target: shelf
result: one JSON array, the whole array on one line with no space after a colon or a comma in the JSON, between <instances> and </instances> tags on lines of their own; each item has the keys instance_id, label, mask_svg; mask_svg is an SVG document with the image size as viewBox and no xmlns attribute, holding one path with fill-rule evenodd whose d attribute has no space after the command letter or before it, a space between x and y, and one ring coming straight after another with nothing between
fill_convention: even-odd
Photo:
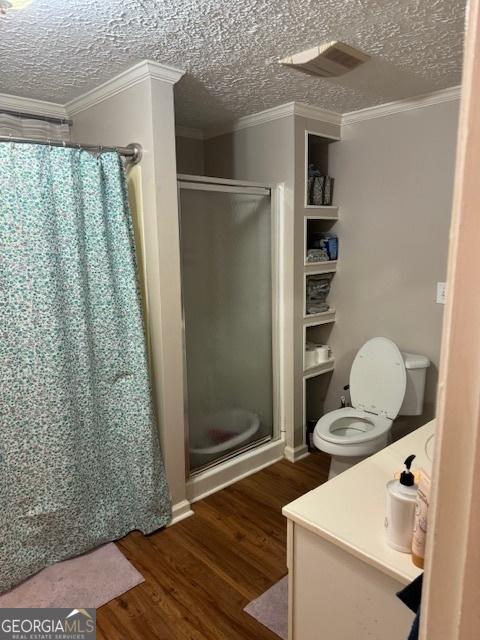
<instances>
[{"instance_id":1,"label":"shelf","mask_svg":"<svg viewBox=\"0 0 480 640\"><path fill-rule=\"evenodd\" d=\"M338 220L339 217L338 212L339 206L328 206L306 205L304 208L304 217L309 219L328 220Z\"/></svg>"},{"instance_id":2,"label":"shelf","mask_svg":"<svg viewBox=\"0 0 480 640\"><path fill-rule=\"evenodd\" d=\"M317 262L304 262L305 272L306 274L311 275L335 272L337 268L338 260L329 260L331 261Z\"/></svg>"},{"instance_id":3,"label":"shelf","mask_svg":"<svg viewBox=\"0 0 480 640\"><path fill-rule=\"evenodd\" d=\"M334 370L334 359L332 358L327 361L321 364L311 368L304 370L303 375L304 379L308 379L330 372Z\"/></svg>"},{"instance_id":4,"label":"shelf","mask_svg":"<svg viewBox=\"0 0 480 640\"><path fill-rule=\"evenodd\" d=\"M305 209L310 210L325 210L327 211L338 210L338 206L332 205L307 205L306 204Z\"/></svg>"},{"instance_id":5,"label":"shelf","mask_svg":"<svg viewBox=\"0 0 480 640\"><path fill-rule=\"evenodd\" d=\"M336 320L336 311L333 307L327 311L322 313L316 314L304 315L304 326L309 327L318 326L323 324L334 323Z\"/></svg>"}]
</instances>

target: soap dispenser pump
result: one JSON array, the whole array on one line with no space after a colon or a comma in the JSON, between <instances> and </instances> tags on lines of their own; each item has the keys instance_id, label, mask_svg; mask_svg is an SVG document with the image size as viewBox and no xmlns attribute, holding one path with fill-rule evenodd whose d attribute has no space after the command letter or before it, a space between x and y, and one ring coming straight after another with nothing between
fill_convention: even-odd
<instances>
[{"instance_id":1,"label":"soap dispenser pump","mask_svg":"<svg viewBox=\"0 0 480 640\"><path fill-rule=\"evenodd\" d=\"M414 479L414 475L411 471L411 465L416 456L413 454L406 458L404 462L405 468L400 475L400 479L399 481L401 485L406 486L412 486L415 484Z\"/></svg>"},{"instance_id":2,"label":"soap dispenser pump","mask_svg":"<svg viewBox=\"0 0 480 640\"><path fill-rule=\"evenodd\" d=\"M385 526L387 543L396 550L407 553L411 552L417 490L414 475L411 470L411 465L416 455L409 455L404 462L405 468L400 475L399 480L393 480L387 483L387 492Z\"/></svg>"}]
</instances>

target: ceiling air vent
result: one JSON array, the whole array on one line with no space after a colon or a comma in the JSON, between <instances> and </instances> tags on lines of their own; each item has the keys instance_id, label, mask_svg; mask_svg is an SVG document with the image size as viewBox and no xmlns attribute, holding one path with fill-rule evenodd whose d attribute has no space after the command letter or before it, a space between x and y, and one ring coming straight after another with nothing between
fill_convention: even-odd
<instances>
[{"instance_id":1,"label":"ceiling air vent","mask_svg":"<svg viewBox=\"0 0 480 640\"><path fill-rule=\"evenodd\" d=\"M338 41L335 41L320 45L285 58L279 61L283 65L295 68L305 73L322 77L332 77L341 75L352 70L361 64L369 60L370 56L344 43Z\"/></svg>"}]
</instances>

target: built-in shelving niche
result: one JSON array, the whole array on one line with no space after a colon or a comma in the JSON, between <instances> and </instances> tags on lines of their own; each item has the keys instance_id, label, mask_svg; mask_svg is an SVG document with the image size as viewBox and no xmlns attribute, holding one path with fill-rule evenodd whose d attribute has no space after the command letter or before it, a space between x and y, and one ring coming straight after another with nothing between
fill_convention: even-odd
<instances>
[{"instance_id":1,"label":"built-in shelving niche","mask_svg":"<svg viewBox=\"0 0 480 640\"><path fill-rule=\"evenodd\" d=\"M312 276L328 273L332 274L332 285L339 261L329 261L307 262L307 250L314 248L315 233L337 232L335 226L339 218L339 208L336 204L335 182L333 192L333 199L330 205L313 205L308 202L308 166L313 163L321 174L332 176L329 161L329 155L332 143L338 142L338 138L332 138L310 131L305 131L304 208L304 258L303 343L303 422L306 429L310 420L316 422L324 413L324 402L335 363L335 354L331 352L329 360L307 368L305 357L306 341L318 344L329 344L332 329L336 319L336 310L332 307L323 313L307 314L306 297L307 280ZM338 256L340 262L342 248L340 242ZM325 301L330 305L330 293Z\"/></svg>"},{"instance_id":2,"label":"built-in shelving niche","mask_svg":"<svg viewBox=\"0 0 480 640\"><path fill-rule=\"evenodd\" d=\"M306 360L306 351L307 343L312 343L320 345L329 345L331 332L335 321L334 318L328 322L316 324L305 325L303 333L303 344L304 348L303 355L303 374L304 378L308 378L326 373L330 371L334 368L334 353L330 352L330 356L328 361L309 366Z\"/></svg>"},{"instance_id":3,"label":"built-in shelving niche","mask_svg":"<svg viewBox=\"0 0 480 640\"><path fill-rule=\"evenodd\" d=\"M321 280L324 275L328 274L330 281L330 290L336 269L336 261L332 261L313 265L313 269L305 268L304 281L304 302L303 300L304 316L304 320L319 320L330 316L334 310L331 306L328 310L316 313L312 311L311 305L307 304L307 288L313 279L317 280ZM329 293L325 299L326 304L329 304Z\"/></svg>"},{"instance_id":4,"label":"built-in shelving niche","mask_svg":"<svg viewBox=\"0 0 480 640\"><path fill-rule=\"evenodd\" d=\"M313 376L304 379L303 387L304 397L304 413L303 417L304 421L305 429L306 442L308 442L308 429L310 421L315 424L321 416L324 415L324 403L331 377L333 369L322 375Z\"/></svg>"},{"instance_id":5,"label":"built-in shelving niche","mask_svg":"<svg viewBox=\"0 0 480 640\"><path fill-rule=\"evenodd\" d=\"M305 360L305 348L308 341L317 344L329 345L331 332L334 325L335 319L333 319L329 322L314 324L304 324L303 337L304 354L303 369L304 418L305 432L306 443L308 444L310 438L308 430L310 421L312 421L311 427L324 413L324 402L334 367L335 363L334 354L330 352L330 358L326 361L311 367L307 368Z\"/></svg>"},{"instance_id":6,"label":"built-in shelving niche","mask_svg":"<svg viewBox=\"0 0 480 640\"><path fill-rule=\"evenodd\" d=\"M326 217L322 215L307 215L304 219L304 267L320 269L326 271L335 269L337 261L308 261L308 250L316 248L316 240L319 234L336 232L335 225L338 220L338 208L336 208L336 217Z\"/></svg>"},{"instance_id":7,"label":"built-in shelving niche","mask_svg":"<svg viewBox=\"0 0 480 640\"><path fill-rule=\"evenodd\" d=\"M331 144L337 142L338 138L331 138L314 133L310 131L305 131L305 183L304 204L306 211L326 213L323 209L330 208L320 204L314 205L309 202L308 191L308 167L312 164L319 170L322 175L330 175L329 168L329 148ZM330 205L335 205L335 189L333 189L333 199Z\"/></svg>"}]
</instances>

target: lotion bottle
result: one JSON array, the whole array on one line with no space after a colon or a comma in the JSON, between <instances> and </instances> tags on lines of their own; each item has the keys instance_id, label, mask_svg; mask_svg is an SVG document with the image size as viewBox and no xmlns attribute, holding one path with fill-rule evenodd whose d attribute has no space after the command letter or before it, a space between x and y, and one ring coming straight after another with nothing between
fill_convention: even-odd
<instances>
[{"instance_id":1,"label":"lotion bottle","mask_svg":"<svg viewBox=\"0 0 480 640\"><path fill-rule=\"evenodd\" d=\"M411 553L416 500L417 496L417 487L415 484L414 474L410 471L411 465L415 455L409 455L405 461L405 469L400 475L399 480L393 480L387 483L386 513L385 524L386 539L388 544L399 552Z\"/></svg>"},{"instance_id":2,"label":"lotion bottle","mask_svg":"<svg viewBox=\"0 0 480 640\"><path fill-rule=\"evenodd\" d=\"M430 491L430 477L428 473L422 469L418 487L412 543L412 560L415 565L420 568L424 567L425 548L427 531L428 511Z\"/></svg>"}]
</instances>

